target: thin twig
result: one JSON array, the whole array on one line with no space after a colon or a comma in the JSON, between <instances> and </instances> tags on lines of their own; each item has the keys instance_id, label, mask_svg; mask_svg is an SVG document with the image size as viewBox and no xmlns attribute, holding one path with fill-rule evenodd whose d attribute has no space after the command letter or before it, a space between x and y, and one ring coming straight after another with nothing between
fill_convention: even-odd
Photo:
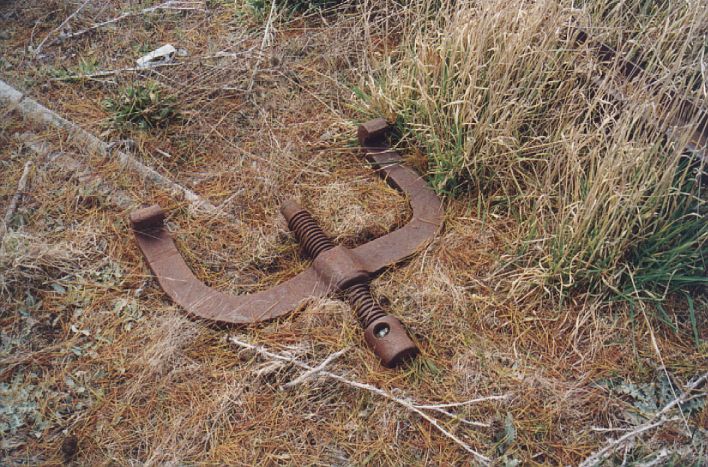
<instances>
[{"instance_id":1,"label":"thin twig","mask_svg":"<svg viewBox=\"0 0 708 467\"><path fill-rule=\"evenodd\" d=\"M507 394L505 395L494 395L477 398L461 402L455 403L451 403L431 405L416 405L417 408L424 409L449 408L465 406L487 401L505 400L510 396Z\"/></svg>"},{"instance_id":2,"label":"thin twig","mask_svg":"<svg viewBox=\"0 0 708 467\"><path fill-rule=\"evenodd\" d=\"M434 406L428 406L427 410L431 410L440 413L449 417L454 420L458 421L462 423L470 426L474 426L480 428L489 428L491 425L488 423L474 421L468 420L456 414L450 412L443 409L438 408ZM420 408L420 406L415 405L415 407Z\"/></svg>"},{"instance_id":3,"label":"thin twig","mask_svg":"<svg viewBox=\"0 0 708 467\"><path fill-rule=\"evenodd\" d=\"M639 464L634 464L638 467L651 467L662 464L664 460L672 454L668 449L664 448L658 452L655 458L647 462Z\"/></svg>"},{"instance_id":4,"label":"thin twig","mask_svg":"<svg viewBox=\"0 0 708 467\"><path fill-rule=\"evenodd\" d=\"M254 66L250 82L246 92L251 92L255 81L262 58L264 50L270 40L270 30L272 26L274 20L275 10L275 0L272 0L269 14L264 31L263 37L256 62Z\"/></svg>"},{"instance_id":5,"label":"thin twig","mask_svg":"<svg viewBox=\"0 0 708 467\"><path fill-rule=\"evenodd\" d=\"M581 467L589 467L599 465L604 459L626 443L632 440L641 434L658 427L669 421L681 420L681 417L665 418L665 415L676 406L686 402L689 398L690 392L700 386L708 377L708 372L706 372L692 383L688 385L685 391L678 397L666 405L649 420L645 423L639 426L617 439L610 440L605 446L588 457L578 466Z\"/></svg>"},{"instance_id":6,"label":"thin twig","mask_svg":"<svg viewBox=\"0 0 708 467\"><path fill-rule=\"evenodd\" d=\"M204 60L226 58L235 58L243 56L254 51L250 49L242 52L220 52L216 54L185 59L178 62L152 64L149 68L139 67L130 67L98 71L94 73L84 74L77 74L59 77L51 78L51 81L67 81L87 79L99 79L124 73L137 72L135 73L148 72L153 72L154 69L165 67L174 67L196 62L200 62Z\"/></svg>"},{"instance_id":7,"label":"thin twig","mask_svg":"<svg viewBox=\"0 0 708 467\"><path fill-rule=\"evenodd\" d=\"M150 68L132 67L100 71L88 74L79 74L60 77L51 78L51 81L69 81L85 79L98 79L116 75L121 73L132 72L150 72L153 68L180 66L184 63L160 63L152 65Z\"/></svg>"},{"instance_id":8,"label":"thin twig","mask_svg":"<svg viewBox=\"0 0 708 467\"><path fill-rule=\"evenodd\" d=\"M478 398L456 403L437 404L429 405L415 405L418 409L430 410L438 412L455 419L459 420L465 424L482 428L486 428L490 426L488 423L485 423L467 420L445 410L445 408L461 407L487 401L495 401L508 399L509 395L495 395Z\"/></svg>"},{"instance_id":9,"label":"thin twig","mask_svg":"<svg viewBox=\"0 0 708 467\"><path fill-rule=\"evenodd\" d=\"M9 225L22 197L26 191L30 170L32 166L32 161L30 160L25 163L23 171L18 183L17 189L10 202L5 214L3 224L3 228L0 234L0 244L4 236L9 229Z\"/></svg>"},{"instance_id":10,"label":"thin twig","mask_svg":"<svg viewBox=\"0 0 708 467\"><path fill-rule=\"evenodd\" d=\"M665 406L661 411L657 413L657 417L665 414L675 406L679 404L685 403L690 392L697 388L704 382L708 379L708 372L706 372L697 379L692 383L688 385L686 390L676 399Z\"/></svg>"},{"instance_id":11,"label":"thin twig","mask_svg":"<svg viewBox=\"0 0 708 467\"><path fill-rule=\"evenodd\" d=\"M351 380L344 377L322 369L319 374L326 377L347 385L351 387L368 391L391 401L422 417L441 433L461 447L475 458L477 462L483 465L489 465L492 460L476 451L470 446L458 437L443 427L437 420L416 407L416 405L404 399L398 398L389 392L368 384ZM232 336L228 340L236 345L250 350L262 356L272 359L289 362L296 366L310 371L316 368L301 362L293 357L285 356L271 352L263 347L238 340L236 337Z\"/></svg>"},{"instance_id":12,"label":"thin twig","mask_svg":"<svg viewBox=\"0 0 708 467\"><path fill-rule=\"evenodd\" d=\"M70 15L56 28L49 33L40 43L34 50L33 53L36 57L39 55L44 45L51 36L58 31L60 31L63 27L67 25L71 19L72 19L88 5L92 0L86 0L81 6Z\"/></svg>"},{"instance_id":13,"label":"thin twig","mask_svg":"<svg viewBox=\"0 0 708 467\"><path fill-rule=\"evenodd\" d=\"M598 432L626 432L631 430L631 428L625 428L619 427L615 428L609 427L604 427L592 426L589 428L593 431Z\"/></svg>"},{"instance_id":14,"label":"thin twig","mask_svg":"<svg viewBox=\"0 0 708 467\"><path fill-rule=\"evenodd\" d=\"M148 7L136 12L127 12L110 19L93 25L87 28L61 36L62 40L72 39L80 36L105 26L117 23L131 17L144 15L159 10L167 10L190 11L201 10L201 8L190 6L184 6L181 4L193 5L197 2L182 2L171 0L155 6Z\"/></svg>"},{"instance_id":15,"label":"thin twig","mask_svg":"<svg viewBox=\"0 0 708 467\"><path fill-rule=\"evenodd\" d=\"M299 377L287 383L282 386L283 389L289 389L294 387L298 385L315 376L321 372L331 363L349 350L349 346L330 355L325 359L316 367L311 370L306 371L302 373Z\"/></svg>"},{"instance_id":16,"label":"thin twig","mask_svg":"<svg viewBox=\"0 0 708 467\"><path fill-rule=\"evenodd\" d=\"M239 189L232 194L228 197L220 204L216 207L220 210L225 212L228 206L234 199L242 194L247 190L243 189Z\"/></svg>"},{"instance_id":17,"label":"thin twig","mask_svg":"<svg viewBox=\"0 0 708 467\"><path fill-rule=\"evenodd\" d=\"M667 380L673 396L678 401L679 396L676 392L674 385L666 369L666 366L660 349L657 342L650 322L646 312L644 303L639 300L641 311L647 325L650 335L652 345L661 364L662 371L663 371ZM682 419L687 430L690 431L688 422L679 406L679 412ZM634 289L638 293L633 274L630 275Z\"/></svg>"}]
</instances>

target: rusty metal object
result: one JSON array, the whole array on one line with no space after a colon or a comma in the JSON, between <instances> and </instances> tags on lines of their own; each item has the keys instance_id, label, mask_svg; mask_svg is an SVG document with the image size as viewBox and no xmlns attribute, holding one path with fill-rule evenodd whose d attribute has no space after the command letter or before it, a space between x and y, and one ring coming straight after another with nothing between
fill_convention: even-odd
<instances>
[{"instance_id":1,"label":"rusty metal object","mask_svg":"<svg viewBox=\"0 0 708 467\"><path fill-rule=\"evenodd\" d=\"M359 258L356 252L334 244L326 235L308 212L291 200L283 205L281 212L308 256L313 257L313 265L322 282L337 291L343 292L353 305L360 323L365 332L365 340L386 367L394 367L418 355L418 349L409 337L398 319L385 313L376 302L370 291L368 283L371 277L364 264Z\"/></svg>"},{"instance_id":2,"label":"rusty metal object","mask_svg":"<svg viewBox=\"0 0 708 467\"><path fill-rule=\"evenodd\" d=\"M220 292L205 285L195 277L181 256L163 223L164 213L158 205L132 212L130 218L138 245L143 253L148 264L162 288L173 301L195 316L225 324L242 324L255 323L279 317L292 311L305 299L325 296L329 290L321 282L312 268L281 284L265 291L247 295L237 296Z\"/></svg>"},{"instance_id":3,"label":"rusty metal object","mask_svg":"<svg viewBox=\"0 0 708 467\"><path fill-rule=\"evenodd\" d=\"M443 208L440 200L415 171L402 165L400 154L386 146L384 139L388 126L384 119L375 119L359 127L358 135L365 154L377 171L389 184L407 195L413 212L411 220L400 229L353 249L337 246L321 229L309 213L292 200L283 204L281 212L306 253L313 259L311 267L288 281L262 292L239 296L223 293L208 287L195 277L180 255L164 224L165 214L158 205L131 212L130 219L139 246L163 290L179 305L193 315L221 323L256 323L276 318L294 310L307 299L321 297L334 292L340 293L349 298L364 329L365 340L386 367L394 367L415 356L419 352L398 319L384 312L371 294L368 283L380 271L414 254L431 241L443 223Z\"/></svg>"}]
</instances>

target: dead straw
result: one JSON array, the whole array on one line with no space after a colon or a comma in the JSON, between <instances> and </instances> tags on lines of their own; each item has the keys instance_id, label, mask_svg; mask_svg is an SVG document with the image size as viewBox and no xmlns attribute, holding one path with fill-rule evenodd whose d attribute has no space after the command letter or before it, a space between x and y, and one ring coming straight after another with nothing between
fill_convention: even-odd
<instances>
[{"instance_id":1,"label":"dead straw","mask_svg":"<svg viewBox=\"0 0 708 467\"><path fill-rule=\"evenodd\" d=\"M318 374L354 388L367 391L389 400L422 417L441 433L461 447L475 458L476 461L482 465L490 465L491 459L483 455L474 449L458 437L446 429L434 418L424 412L420 405L414 403L409 400L397 397L389 392L366 383L357 382L334 373L324 370L318 370ZM313 372L317 369L302 362L293 357L279 354L269 351L264 347L241 341L236 336L231 336L228 340L232 343L255 352L260 355L269 359L287 362L291 363L298 367ZM421 406L430 408L432 406Z\"/></svg>"}]
</instances>

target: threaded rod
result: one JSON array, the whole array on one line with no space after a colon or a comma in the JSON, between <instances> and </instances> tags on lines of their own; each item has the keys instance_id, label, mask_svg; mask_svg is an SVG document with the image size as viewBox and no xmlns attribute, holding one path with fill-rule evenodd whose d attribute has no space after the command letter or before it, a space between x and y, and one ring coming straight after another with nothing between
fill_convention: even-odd
<instances>
[{"instance_id":1,"label":"threaded rod","mask_svg":"<svg viewBox=\"0 0 708 467\"><path fill-rule=\"evenodd\" d=\"M365 329L373 322L387 315L376 301L371 293L369 285L364 283L353 285L345 291L356 313L361 326Z\"/></svg>"},{"instance_id":2,"label":"threaded rod","mask_svg":"<svg viewBox=\"0 0 708 467\"><path fill-rule=\"evenodd\" d=\"M333 242L324 232L319 226L313 217L306 210L301 210L294 215L290 220L288 224L291 231L293 231L298 241L302 246L306 253L314 259L321 253L335 247Z\"/></svg>"},{"instance_id":3,"label":"threaded rod","mask_svg":"<svg viewBox=\"0 0 708 467\"><path fill-rule=\"evenodd\" d=\"M314 259L320 254L335 247L334 243L324 232L309 212L301 208L294 202L290 201L285 205L283 210L289 213L288 227L294 234L306 253ZM347 288L345 293L355 311L361 326L365 329L373 322L387 315L374 298L367 283L359 283Z\"/></svg>"}]
</instances>

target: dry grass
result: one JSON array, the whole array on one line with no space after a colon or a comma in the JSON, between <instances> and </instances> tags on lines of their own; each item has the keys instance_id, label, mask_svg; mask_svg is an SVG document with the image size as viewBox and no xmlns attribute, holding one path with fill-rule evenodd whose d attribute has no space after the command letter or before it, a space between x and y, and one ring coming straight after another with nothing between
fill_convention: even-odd
<instances>
[{"instance_id":1,"label":"dry grass","mask_svg":"<svg viewBox=\"0 0 708 467\"><path fill-rule=\"evenodd\" d=\"M111 205L105 194L88 190L70 174L37 160L30 196L24 197L1 257L3 284L0 406L14 409L20 424L2 435L3 463L58 463L70 457L78 464L208 463L213 464L470 464L466 453L423 420L387 400L322 379L313 379L289 392L279 388L301 374L290 365L275 365L226 342L228 334L292 355L314 366L335 351L351 346L328 370L427 403L455 402L493 394L511 394L509 399L450 409L466 419L491 425L481 429L441 416L445 428L488 457L531 464L576 464L603 445L609 435L592 427L632 428L638 400L598 383L609 380L627 385L657 384L665 367L678 389L705 369L705 348L692 343L684 302L668 303L666 313L679 330L677 335L649 313L635 320L624 305L601 306L583 296L570 295L562 306L500 293L496 274L520 230L519 219L456 199L447 200L445 230L426 251L375 280L374 291L408 325L423 350L422 358L404 371L384 371L366 348L350 308L333 298L315 301L287 318L256 327L221 329L185 317L158 289L127 230L125 212ZM407 216L405 200L373 175L352 149L354 131L351 87L397 45L400 5L362 3L321 14L289 15L279 8L270 44L264 49L252 93L246 93L262 40L263 24L230 3L209 2L208 12L161 12L60 45L44 45L45 58L33 59L24 51L57 26L80 5L64 1L36 2L0 6L1 57L13 66L0 74L44 103L106 139L133 139L129 146L145 162L189 187L242 220L239 225L197 214L152 186L137 184L132 174L65 140L65 135L29 126L15 112L0 120L0 163L5 176L0 184L0 213L14 192L27 152L12 135L28 131L87 164L108 182L146 203L158 202L170 210L169 222L183 254L201 280L224 290L242 294L278 282L306 267L277 210L287 196L297 196L342 244L356 245L400 225ZM153 80L174 96L183 120L148 132L112 128L102 102L129 85ZM704 408L686 416L691 432L678 420L640 438L626 454L630 461L648 460L664 446L678 464L701 458L708 416ZM95 59L100 69L131 67L141 43L156 46L169 42L189 50L190 56L149 76L127 72L101 80L51 81L52 68L78 69L81 60ZM129 9L129 1L92 3L71 22L75 30ZM705 333L706 300L696 295L695 306L701 333ZM239 55L214 59L199 59L223 50ZM23 239L23 248L6 249L10 239ZM69 452L67 439L77 439L77 452Z\"/></svg>"},{"instance_id":2,"label":"dry grass","mask_svg":"<svg viewBox=\"0 0 708 467\"><path fill-rule=\"evenodd\" d=\"M703 104L706 100L704 43L708 24L708 11L702 2L619 2L599 0L575 9L566 1L542 1L523 4L494 1L480 4L452 2L414 2L407 13L401 49L370 79L368 100L371 114L386 114L397 120L405 134L424 147L428 155L431 182L441 193L464 194L487 213L518 219L518 238L511 242L500 286L523 298L532 289L550 291L561 298L572 290L625 299L663 301L674 291L690 292L705 286L708 227L704 221L707 205L704 182L705 164L682 151L694 133L699 116L680 126L673 122L679 108L662 106L661 97L668 91ZM646 76L629 83L617 82L618 63L602 64L593 49L598 41L606 41L644 66L648 75L657 77L651 87ZM589 44L577 45L575 24L590 32ZM613 97L613 89L623 92L622 102Z\"/></svg>"}]
</instances>

